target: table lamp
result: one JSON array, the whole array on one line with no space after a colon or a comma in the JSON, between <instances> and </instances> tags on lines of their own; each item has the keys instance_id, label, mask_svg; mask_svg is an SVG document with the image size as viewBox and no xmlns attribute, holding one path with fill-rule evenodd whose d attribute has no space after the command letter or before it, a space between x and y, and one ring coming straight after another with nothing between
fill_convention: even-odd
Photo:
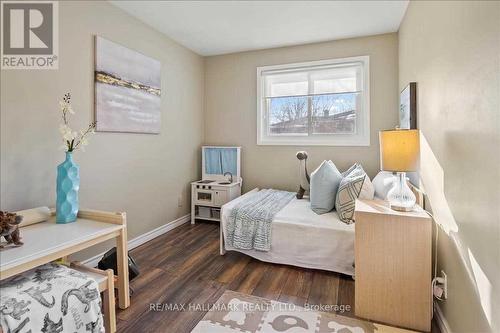
<instances>
[{"instance_id":1,"label":"table lamp","mask_svg":"<svg viewBox=\"0 0 500 333\"><path fill-rule=\"evenodd\" d=\"M420 149L419 140L419 130L409 130L397 129L395 130L385 130L379 132L380 150L380 158L381 170L395 172L397 173L397 179L394 180L393 186L387 194L387 198L390 204L391 209L399 211L409 211L413 210L416 201L416 197L409 187L406 180L406 172L417 171L419 162Z\"/></svg>"}]
</instances>

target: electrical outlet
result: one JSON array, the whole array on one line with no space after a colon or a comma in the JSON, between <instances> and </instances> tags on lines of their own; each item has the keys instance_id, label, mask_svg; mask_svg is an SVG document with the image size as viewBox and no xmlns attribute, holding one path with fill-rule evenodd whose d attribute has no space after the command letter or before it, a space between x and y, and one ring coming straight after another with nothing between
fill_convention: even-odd
<instances>
[{"instance_id":1,"label":"electrical outlet","mask_svg":"<svg viewBox=\"0 0 500 333\"><path fill-rule=\"evenodd\" d=\"M432 282L433 288L433 295L439 300L443 300L447 299L448 294L447 287L447 276L445 272L441 270L441 276L438 276L434 278Z\"/></svg>"},{"instance_id":2,"label":"electrical outlet","mask_svg":"<svg viewBox=\"0 0 500 333\"><path fill-rule=\"evenodd\" d=\"M444 290L443 290L441 286L435 285L433 289L433 293L435 297L439 299L443 299Z\"/></svg>"},{"instance_id":3,"label":"electrical outlet","mask_svg":"<svg viewBox=\"0 0 500 333\"><path fill-rule=\"evenodd\" d=\"M183 198L181 194L178 198L178 206L179 208L183 206Z\"/></svg>"},{"instance_id":4,"label":"electrical outlet","mask_svg":"<svg viewBox=\"0 0 500 333\"><path fill-rule=\"evenodd\" d=\"M442 285L443 291L443 299L447 299L448 294L447 285L447 276L446 274L442 269L441 274L441 275L443 279Z\"/></svg>"}]
</instances>

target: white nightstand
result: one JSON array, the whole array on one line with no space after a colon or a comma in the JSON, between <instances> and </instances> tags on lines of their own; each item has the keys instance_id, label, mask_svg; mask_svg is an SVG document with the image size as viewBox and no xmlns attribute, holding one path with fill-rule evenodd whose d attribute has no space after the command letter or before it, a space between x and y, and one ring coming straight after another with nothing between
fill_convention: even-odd
<instances>
[{"instance_id":1,"label":"white nightstand","mask_svg":"<svg viewBox=\"0 0 500 333\"><path fill-rule=\"evenodd\" d=\"M431 289L432 271L432 221L428 214L418 206L413 212L399 212L390 209L387 202L379 200L356 200L355 212L355 312L357 316L398 326L416 329L422 331L430 331L432 315L432 293Z\"/></svg>"}]
</instances>

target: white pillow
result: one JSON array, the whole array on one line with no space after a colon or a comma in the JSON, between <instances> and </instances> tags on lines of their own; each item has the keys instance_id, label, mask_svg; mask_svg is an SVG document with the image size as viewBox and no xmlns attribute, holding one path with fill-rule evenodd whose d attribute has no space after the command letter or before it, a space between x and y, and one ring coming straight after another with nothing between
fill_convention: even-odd
<instances>
[{"instance_id":1,"label":"white pillow","mask_svg":"<svg viewBox=\"0 0 500 333\"><path fill-rule=\"evenodd\" d=\"M375 192L375 196L383 200L386 200L388 191L392 188L395 177L391 172L385 171L381 171L374 177L373 182L373 184Z\"/></svg>"},{"instance_id":2,"label":"white pillow","mask_svg":"<svg viewBox=\"0 0 500 333\"><path fill-rule=\"evenodd\" d=\"M315 171L311 173L310 180L310 199L311 209L318 214L322 214L330 212L334 207L337 190L342 179L342 176L332 161L327 161L325 160Z\"/></svg>"}]
</instances>

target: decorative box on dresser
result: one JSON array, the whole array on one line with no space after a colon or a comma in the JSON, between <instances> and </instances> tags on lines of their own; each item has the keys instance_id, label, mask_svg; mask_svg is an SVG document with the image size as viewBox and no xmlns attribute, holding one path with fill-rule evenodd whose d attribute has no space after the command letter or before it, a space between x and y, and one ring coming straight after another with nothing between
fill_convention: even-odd
<instances>
[{"instance_id":1,"label":"decorative box on dresser","mask_svg":"<svg viewBox=\"0 0 500 333\"><path fill-rule=\"evenodd\" d=\"M356 200L355 212L355 315L361 317L376 321L427 332L431 330L432 308L432 295L431 291L432 271L432 221L428 214L418 205L412 212L400 212L392 210L387 202L380 200Z\"/></svg>"}]
</instances>

